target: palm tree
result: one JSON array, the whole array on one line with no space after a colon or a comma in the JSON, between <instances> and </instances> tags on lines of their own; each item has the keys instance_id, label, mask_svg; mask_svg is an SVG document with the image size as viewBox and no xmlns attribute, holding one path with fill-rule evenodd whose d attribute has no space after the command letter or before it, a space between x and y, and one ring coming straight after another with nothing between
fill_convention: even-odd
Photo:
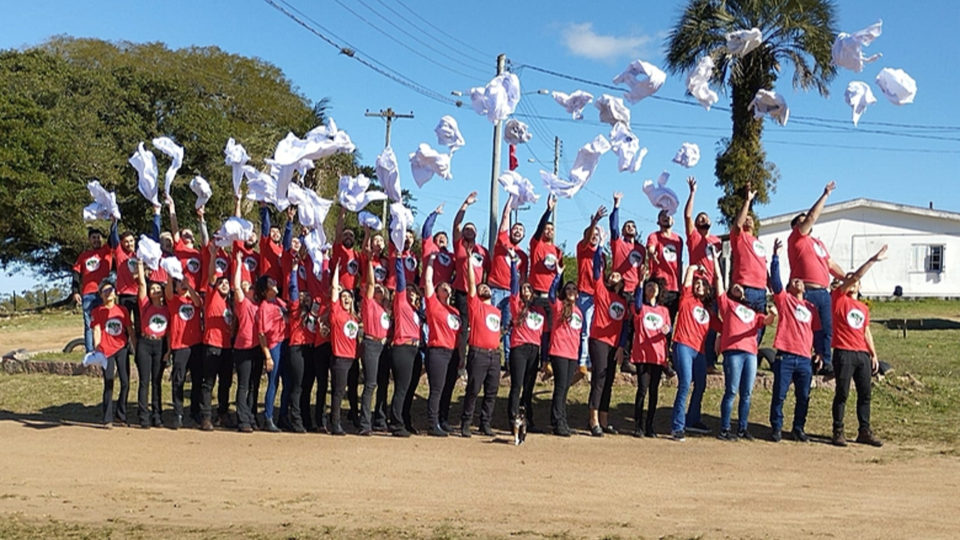
<instances>
[{"instance_id":1,"label":"palm tree","mask_svg":"<svg viewBox=\"0 0 960 540\"><path fill-rule=\"evenodd\" d=\"M667 39L667 67L674 74L690 71L705 54L711 56L715 64L713 83L730 86L733 125L731 138L720 141L725 147L717 158L715 171L718 185L725 192L718 202L725 221L731 222L742 204L745 186L751 185L758 190L757 201L768 202L768 193L774 190L779 175L774 164L767 162L761 140L763 119L755 119L748 106L759 89L772 89L781 72L781 62L788 61L794 66L793 85L795 89L808 90L814 87L823 97L828 95L828 84L837 72L831 64L831 47L835 34L835 6L832 0L691 0ZM754 28L760 29L764 39L762 45L740 58L729 56L724 49L726 32Z\"/></svg>"}]
</instances>

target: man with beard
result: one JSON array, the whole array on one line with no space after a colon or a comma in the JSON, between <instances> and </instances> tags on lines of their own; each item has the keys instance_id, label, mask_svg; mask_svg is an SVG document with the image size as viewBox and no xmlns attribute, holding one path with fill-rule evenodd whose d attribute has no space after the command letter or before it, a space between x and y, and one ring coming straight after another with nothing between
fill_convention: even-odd
<instances>
[{"instance_id":1,"label":"man with beard","mask_svg":"<svg viewBox=\"0 0 960 540\"><path fill-rule=\"evenodd\" d=\"M767 270L766 249L763 243L753 234L755 225L753 218L750 214L750 205L758 193L748 185L746 189L746 197L739 213L730 231L731 259L731 282L741 284L744 290L746 305L755 311L766 313ZM758 342L762 341L765 326L759 330L757 338Z\"/></svg>"},{"instance_id":2,"label":"man with beard","mask_svg":"<svg viewBox=\"0 0 960 540\"><path fill-rule=\"evenodd\" d=\"M283 246L289 243L284 240L292 234L293 221L296 214L296 207L290 206L286 209L287 221L283 234L278 227L271 225L270 212L266 202L260 202L261 232L259 258L259 274L268 276L278 283L283 283L286 277L282 273L281 257L283 252Z\"/></svg>"},{"instance_id":3,"label":"man with beard","mask_svg":"<svg viewBox=\"0 0 960 540\"><path fill-rule=\"evenodd\" d=\"M344 224L346 209L341 207L335 230L330 268L340 268L340 284L345 290L354 291L357 285L358 274L360 269L360 262L355 247L355 232L349 229L345 229Z\"/></svg>"},{"instance_id":4,"label":"man with beard","mask_svg":"<svg viewBox=\"0 0 960 540\"><path fill-rule=\"evenodd\" d=\"M647 243L647 253L651 275L651 279L656 280L660 286L662 304L667 307L671 316L671 320L675 319L677 313L683 263L682 251L683 247L683 239L671 230L674 223L673 217L665 210L660 210L657 221L659 229L648 236Z\"/></svg>"},{"instance_id":5,"label":"man with beard","mask_svg":"<svg viewBox=\"0 0 960 540\"><path fill-rule=\"evenodd\" d=\"M632 301L632 296L640 283L642 278L640 270L644 264L646 253L646 247L639 241L637 227L633 220L626 221L621 229L619 225L619 208L623 194L618 192L614 194L614 206L609 218L611 236L610 240L612 257L612 271L620 273L623 279L624 291L631 296L627 299Z\"/></svg>"},{"instance_id":6,"label":"man with beard","mask_svg":"<svg viewBox=\"0 0 960 540\"><path fill-rule=\"evenodd\" d=\"M109 276L113 254L109 245L104 245L102 232L96 229L91 228L88 232L89 249L81 253L73 267L72 282L73 299L76 304L81 306L83 314L85 351L91 353L94 349L93 331L91 327L91 314L94 308L100 305L101 299L98 290L99 284Z\"/></svg>"},{"instance_id":7,"label":"man with beard","mask_svg":"<svg viewBox=\"0 0 960 540\"><path fill-rule=\"evenodd\" d=\"M171 231L173 239L173 253L181 264L183 270L184 278L192 288L196 289L203 282L202 273L202 256L196 245L193 231L187 228L179 229L175 205L171 199L168 204ZM204 215L205 207L201 206L196 211L201 232L202 243L204 247L207 241L205 232Z\"/></svg>"},{"instance_id":8,"label":"man with beard","mask_svg":"<svg viewBox=\"0 0 960 540\"><path fill-rule=\"evenodd\" d=\"M584 229L582 238L577 245L577 262L578 272L577 283L578 295L576 301L576 306L581 312L584 319L581 331L578 364L581 369L586 370L589 363L589 352L588 339L594 313L594 302L595 286L593 278L595 252L601 249L602 232L598 226L599 220L607 214L605 206L600 206L597 211L591 218L590 224ZM547 316L548 324L552 324L552 316Z\"/></svg>"},{"instance_id":9,"label":"man with beard","mask_svg":"<svg viewBox=\"0 0 960 540\"><path fill-rule=\"evenodd\" d=\"M685 226L688 254L691 265L700 265L704 270L704 279L709 283L714 282L714 260L715 254L719 254L722 243L718 237L709 233L711 222L709 216L706 212L700 212L693 218L694 201L697 184L695 177L690 176L687 180L689 188L689 194L684 210ZM714 346L716 341L717 334L716 330L711 329L706 337L705 348L708 370L716 372L717 353ZM764 302L763 308L759 313L766 313L766 307ZM716 306L712 306L711 311L716 315ZM708 246L714 248L708 250Z\"/></svg>"},{"instance_id":10,"label":"man with beard","mask_svg":"<svg viewBox=\"0 0 960 540\"><path fill-rule=\"evenodd\" d=\"M454 271L454 257L448 246L449 240L446 232L441 231L433 233L436 218L443 213L443 204L440 204L427 218L423 224L421 237L422 241L422 264L426 264L431 254L436 253L433 263L433 278L435 286L444 283L453 284Z\"/></svg>"},{"instance_id":11,"label":"man with beard","mask_svg":"<svg viewBox=\"0 0 960 540\"><path fill-rule=\"evenodd\" d=\"M510 270L511 260L516 259L517 271L522 281L526 279L528 257L526 253L518 247L525 235L525 229L523 224L518 222L509 226L509 214L513 198L511 195L504 205L499 226L497 239L494 247L493 256L490 264L491 268L488 280L492 295L492 302L500 311L502 320L506 320L509 312L510 284ZM503 335L504 358L509 359L509 331ZM507 370L506 361L503 369Z\"/></svg>"}]
</instances>

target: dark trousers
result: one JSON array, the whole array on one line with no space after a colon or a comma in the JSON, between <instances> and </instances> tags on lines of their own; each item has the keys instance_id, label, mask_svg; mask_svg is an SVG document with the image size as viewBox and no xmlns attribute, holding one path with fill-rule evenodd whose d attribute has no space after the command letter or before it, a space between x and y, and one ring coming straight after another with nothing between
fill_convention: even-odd
<instances>
[{"instance_id":1,"label":"dark trousers","mask_svg":"<svg viewBox=\"0 0 960 540\"><path fill-rule=\"evenodd\" d=\"M471 425L473 418L478 395L482 387L484 394L480 414L480 426L490 426L492 421L497 393L499 388L500 372L500 365L499 350L483 350L471 347L467 357L467 364L468 378L461 420L462 424Z\"/></svg>"},{"instance_id":2,"label":"dark trousers","mask_svg":"<svg viewBox=\"0 0 960 540\"><path fill-rule=\"evenodd\" d=\"M347 380L346 395L348 402L351 415L352 416L357 414L359 409L359 395L358 390L360 370L360 362L352 362L347 375Z\"/></svg>"},{"instance_id":3,"label":"dark trousers","mask_svg":"<svg viewBox=\"0 0 960 540\"><path fill-rule=\"evenodd\" d=\"M664 285L660 284L661 291L660 304L667 307L671 321L675 321L679 305L679 291L674 291L664 290ZM662 283L662 280L657 280ZM640 291L642 295L642 288Z\"/></svg>"},{"instance_id":4,"label":"dark trousers","mask_svg":"<svg viewBox=\"0 0 960 540\"><path fill-rule=\"evenodd\" d=\"M218 361L217 376L217 392L218 406L217 411L218 415L224 415L228 413L231 400L230 392L233 376L233 370L232 349L223 349Z\"/></svg>"},{"instance_id":5,"label":"dark trousers","mask_svg":"<svg viewBox=\"0 0 960 540\"><path fill-rule=\"evenodd\" d=\"M415 397L423 369L424 359L424 350L418 348L417 352L414 358L414 364L411 373L411 377L404 400L402 412L402 418L404 425L408 430L413 431L413 427L411 415L412 404Z\"/></svg>"},{"instance_id":6,"label":"dark trousers","mask_svg":"<svg viewBox=\"0 0 960 540\"><path fill-rule=\"evenodd\" d=\"M332 387L330 421L331 429L335 430L341 427L341 405L348 386L349 373L355 363L355 359L339 357L334 357L330 367Z\"/></svg>"},{"instance_id":7,"label":"dark trousers","mask_svg":"<svg viewBox=\"0 0 960 540\"><path fill-rule=\"evenodd\" d=\"M281 399L283 403L283 394L287 394L286 400L289 404L287 414L290 425L294 427L303 427L302 408L302 389L305 369L304 346L295 345L287 347L289 359L285 364L285 368L281 373L283 386Z\"/></svg>"},{"instance_id":8,"label":"dark trousers","mask_svg":"<svg viewBox=\"0 0 960 540\"><path fill-rule=\"evenodd\" d=\"M191 417L195 422L199 423L201 416L201 412L203 397L204 368L206 353L206 345L201 343L191 347L191 351L187 365L190 375L191 384L190 397L191 402L190 407L190 413Z\"/></svg>"},{"instance_id":9,"label":"dark trousers","mask_svg":"<svg viewBox=\"0 0 960 540\"><path fill-rule=\"evenodd\" d=\"M441 399L446 382L447 374L449 370L457 371L457 363L455 365L454 350L437 347L430 347L427 352L426 364L429 387L429 393L427 407L427 417L429 427L439 426L439 415Z\"/></svg>"},{"instance_id":10,"label":"dark trousers","mask_svg":"<svg viewBox=\"0 0 960 540\"><path fill-rule=\"evenodd\" d=\"M745 304L756 312L766 314L767 312L767 304L766 289L743 286ZM765 331L766 326L761 326L757 333L757 341L758 345L762 341Z\"/></svg>"},{"instance_id":11,"label":"dark trousers","mask_svg":"<svg viewBox=\"0 0 960 540\"><path fill-rule=\"evenodd\" d=\"M172 398L174 411L178 418L183 418L184 390L187 369L191 366L202 365L203 346L198 344L188 348L173 350L171 354L172 364L171 380L172 384ZM202 372L200 368L191 369L191 374L196 371L201 373L200 382L194 384L191 390L191 413L195 406L198 414L200 398L194 396L199 396L202 383Z\"/></svg>"},{"instance_id":12,"label":"dark trousers","mask_svg":"<svg viewBox=\"0 0 960 540\"><path fill-rule=\"evenodd\" d=\"M571 379L573 374L577 369L578 363L577 359L571 359L550 355L550 362L553 370L554 386L551 408L551 425L554 429L569 430L569 425L567 419L566 402Z\"/></svg>"},{"instance_id":13,"label":"dark trousers","mask_svg":"<svg viewBox=\"0 0 960 540\"><path fill-rule=\"evenodd\" d=\"M326 398L328 394L330 366L332 358L332 351L330 343L325 343L314 347L308 347L304 350L306 354L304 364L304 374L301 386L300 405L302 420L306 428L310 430L326 427L325 416ZM310 407L311 393L314 386L316 382L316 397L315 406L311 415Z\"/></svg>"},{"instance_id":14,"label":"dark trousers","mask_svg":"<svg viewBox=\"0 0 960 540\"><path fill-rule=\"evenodd\" d=\"M524 344L511 349L509 363L511 383L508 399L508 420L512 420L518 416L520 404L524 406L527 420L532 422L532 396L539 367L539 347L534 344Z\"/></svg>"},{"instance_id":15,"label":"dark trousers","mask_svg":"<svg viewBox=\"0 0 960 540\"><path fill-rule=\"evenodd\" d=\"M616 372L615 357L616 349L610 345L599 340L591 338L589 342L589 349L592 366L591 388L588 401L590 409L608 412L613 384Z\"/></svg>"},{"instance_id":16,"label":"dark trousers","mask_svg":"<svg viewBox=\"0 0 960 540\"><path fill-rule=\"evenodd\" d=\"M224 350L220 348L207 345L205 347L202 368L202 395L200 407L200 413L201 419L209 420L212 416L212 396L214 384L216 382L224 354ZM223 383L221 379L221 388L223 387Z\"/></svg>"},{"instance_id":17,"label":"dark trousers","mask_svg":"<svg viewBox=\"0 0 960 540\"><path fill-rule=\"evenodd\" d=\"M104 387L102 397L103 423L107 424L114 420L114 413L119 421L127 422L126 406L129 389L129 359L125 347L107 358L107 366L103 374ZM120 378L120 390L118 400L115 406L112 396L115 376Z\"/></svg>"},{"instance_id":18,"label":"dark trousers","mask_svg":"<svg viewBox=\"0 0 960 540\"><path fill-rule=\"evenodd\" d=\"M391 370L394 382L394 391L391 402L389 423L392 429L399 429L405 426L409 416L409 408L407 418L405 418L404 411L407 401L407 394L409 390L418 352L418 347L411 345L396 345L392 347Z\"/></svg>"},{"instance_id":19,"label":"dark trousers","mask_svg":"<svg viewBox=\"0 0 960 540\"><path fill-rule=\"evenodd\" d=\"M374 394L378 387L378 382L380 373L379 369L384 350L384 344L378 341L365 338L362 343L362 350L361 361L364 374L364 386L361 399L361 405L360 426L362 430L368 430L372 429L372 412L371 408Z\"/></svg>"},{"instance_id":20,"label":"dark trousers","mask_svg":"<svg viewBox=\"0 0 960 540\"><path fill-rule=\"evenodd\" d=\"M388 410L388 387L390 379L390 374L392 362L392 347L386 345L381 353L377 371L377 387L375 395L375 400L372 423L375 428L380 429L386 429L388 426L389 415Z\"/></svg>"},{"instance_id":21,"label":"dark trousers","mask_svg":"<svg viewBox=\"0 0 960 540\"><path fill-rule=\"evenodd\" d=\"M660 380L663 370L663 365L644 363L637 366L638 376L638 383L635 398L635 411L634 415L635 419L636 430L640 431L642 425L645 433L653 433L654 418L657 407ZM644 398L649 395L646 421L644 421L643 408Z\"/></svg>"},{"instance_id":22,"label":"dark trousers","mask_svg":"<svg viewBox=\"0 0 960 540\"><path fill-rule=\"evenodd\" d=\"M259 391L263 377L265 364L265 357L260 347L255 347L251 356L251 363L248 387L247 396L247 405L250 416L255 424L251 424L251 428L255 425L258 412L259 395Z\"/></svg>"},{"instance_id":23,"label":"dark trousers","mask_svg":"<svg viewBox=\"0 0 960 540\"><path fill-rule=\"evenodd\" d=\"M851 378L855 386L857 394L856 412L860 431L870 430L870 412L872 385L872 368L870 356L867 352L834 349L833 353L834 368L836 377L835 392L832 409L834 430L842 430L844 426L844 419L846 402L849 394Z\"/></svg>"},{"instance_id":24,"label":"dark trousers","mask_svg":"<svg viewBox=\"0 0 960 540\"><path fill-rule=\"evenodd\" d=\"M142 337L137 342L135 359L139 378L138 391L138 414L141 425L149 425L151 420L160 421L162 414L162 398L161 394L162 374L164 369L163 356L165 345L164 339L155 340ZM150 402L148 407L148 394L150 398Z\"/></svg>"},{"instance_id":25,"label":"dark trousers","mask_svg":"<svg viewBox=\"0 0 960 540\"><path fill-rule=\"evenodd\" d=\"M438 419L441 425L448 423L450 406L454 389L459 377L459 371L461 367L461 359L457 349L454 349L446 372L439 401L438 415Z\"/></svg>"},{"instance_id":26,"label":"dark trousers","mask_svg":"<svg viewBox=\"0 0 960 540\"><path fill-rule=\"evenodd\" d=\"M255 419L251 405L252 400L250 395L251 387L251 380L253 376L253 368L256 357L262 357L262 350L258 347L246 349L234 349L232 354L237 374L237 384L235 402L239 427L251 427L255 425ZM256 373L258 378L260 374Z\"/></svg>"},{"instance_id":27,"label":"dark trousers","mask_svg":"<svg viewBox=\"0 0 960 540\"><path fill-rule=\"evenodd\" d=\"M123 294L117 296L117 304L127 309L129 313L137 336L141 336L141 328L139 320L139 303L137 294ZM128 354L132 351L128 350Z\"/></svg>"}]
</instances>

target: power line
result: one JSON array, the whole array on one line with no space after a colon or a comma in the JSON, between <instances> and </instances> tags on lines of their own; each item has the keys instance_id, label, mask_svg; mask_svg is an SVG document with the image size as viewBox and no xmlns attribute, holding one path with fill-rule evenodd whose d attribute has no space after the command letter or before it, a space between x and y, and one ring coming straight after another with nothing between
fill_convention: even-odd
<instances>
[{"instance_id":1,"label":"power line","mask_svg":"<svg viewBox=\"0 0 960 540\"><path fill-rule=\"evenodd\" d=\"M398 4L414 15L421 19L426 24L438 32L464 46L478 53L483 57L487 58L495 56L480 50L470 44L463 41L447 32L442 28L435 25L405 4L402 0L396 0Z\"/></svg>"},{"instance_id":2,"label":"power line","mask_svg":"<svg viewBox=\"0 0 960 540\"><path fill-rule=\"evenodd\" d=\"M449 47L449 43L437 38L434 33L427 30L418 25L416 21L410 20L387 3L382 0L377 0L377 2L407 24L420 30L424 35L430 37L441 46L445 47ZM484 67L485 70L488 67L489 61L466 53L458 48L450 47L450 51L458 53L462 57ZM452 57L448 56L444 53L421 41L417 38L391 22L391 24L432 50L442 55L467 67L472 67ZM359 2L372 11L375 11L368 5L361 0ZM420 20L424 20L422 16ZM381 15L382 18L387 19Z\"/></svg>"}]
</instances>

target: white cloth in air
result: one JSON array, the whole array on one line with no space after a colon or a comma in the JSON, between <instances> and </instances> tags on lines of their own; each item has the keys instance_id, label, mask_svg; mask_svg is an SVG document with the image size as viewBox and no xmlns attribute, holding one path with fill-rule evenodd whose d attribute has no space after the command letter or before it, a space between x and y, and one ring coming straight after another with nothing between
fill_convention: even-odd
<instances>
[{"instance_id":1,"label":"white cloth in air","mask_svg":"<svg viewBox=\"0 0 960 540\"><path fill-rule=\"evenodd\" d=\"M609 139L612 151L618 156L618 170L621 172L636 172L641 168L643 159L649 150L645 147L641 148L637 136L632 133L627 125L622 123L616 123L610 132Z\"/></svg>"},{"instance_id":2,"label":"white cloth in air","mask_svg":"<svg viewBox=\"0 0 960 540\"><path fill-rule=\"evenodd\" d=\"M874 104L878 101L874 96L870 87L866 82L858 81L851 81L848 85L844 94L844 98L846 102L852 109L852 121L856 127L861 116L865 111L868 105Z\"/></svg>"},{"instance_id":3,"label":"white cloth in air","mask_svg":"<svg viewBox=\"0 0 960 540\"><path fill-rule=\"evenodd\" d=\"M289 187L288 193L289 203L297 206L298 219L302 226L308 229L322 228L327 215L333 203L333 201L320 197L316 192L308 188L304 188L292 182Z\"/></svg>"},{"instance_id":4,"label":"white cloth in air","mask_svg":"<svg viewBox=\"0 0 960 540\"><path fill-rule=\"evenodd\" d=\"M138 186L140 193L154 206L161 206L158 197L158 170L156 158L153 153L145 148L143 142L140 142L137 149L128 161L137 171L139 179Z\"/></svg>"},{"instance_id":5,"label":"white cloth in air","mask_svg":"<svg viewBox=\"0 0 960 540\"><path fill-rule=\"evenodd\" d=\"M593 95L587 92L581 90L577 90L569 95L565 93L557 91L552 92L553 99L565 109L567 113L571 114L573 119L578 120L583 118L582 112L586 105L593 101Z\"/></svg>"},{"instance_id":6,"label":"white cloth in air","mask_svg":"<svg viewBox=\"0 0 960 540\"><path fill-rule=\"evenodd\" d=\"M253 233L254 227L252 223L245 219L233 216L229 218L222 224L220 229L214 235L214 239L218 247L225 247L235 242L244 242L248 240Z\"/></svg>"},{"instance_id":7,"label":"white cloth in air","mask_svg":"<svg viewBox=\"0 0 960 540\"><path fill-rule=\"evenodd\" d=\"M762 32L755 27L748 30L741 30L728 33L725 34L726 46L729 54L742 57L755 49L761 45L763 40Z\"/></svg>"},{"instance_id":8,"label":"white cloth in air","mask_svg":"<svg viewBox=\"0 0 960 540\"><path fill-rule=\"evenodd\" d=\"M622 99L606 94L604 94L595 101L595 106L599 111L600 121L613 126L617 123L621 122L629 125L631 116L630 110L624 104Z\"/></svg>"},{"instance_id":9,"label":"white cloth in air","mask_svg":"<svg viewBox=\"0 0 960 540\"><path fill-rule=\"evenodd\" d=\"M122 217L119 208L116 202L116 197L114 192L108 192L103 188L98 180L93 180L86 185L94 201L94 202L83 209L83 217L84 221L94 221L99 219L108 220L115 218L118 220Z\"/></svg>"},{"instance_id":10,"label":"white cloth in air","mask_svg":"<svg viewBox=\"0 0 960 540\"><path fill-rule=\"evenodd\" d=\"M307 172L315 167L313 160L307 159L303 159L294 167L295 171L300 175L301 179L305 178Z\"/></svg>"},{"instance_id":11,"label":"white cloth in air","mask_svg":"<svg viewBox=\"0 0 960 540\"><path fill-rule=\"evenodd\" d=\"M196 176L190 183L190 188L197 196L195 207L198 209L205 205L212 196L212 190L208 182L200 176Z\"/></svg>"},{"instance_id":12,"label":"white cloth in air","mask_svg":"<svg viewBox=\"0 0 960 540\"><path fill-rule=\"evenodd\" d=\"M402 253L405 239L405 232L413 226L414 220L412 212L403 205L402 202L394 202L390 204L390 212L391 216L390 225L390 238L397 251Z\"/></svg>"},{"instance_id":13,"label":"white cloth in air","mask_svg":"<svg viewBox=\"0 0 960 540\"><path fill-rule=\"evenodd\" d=\"M276 194L277 184L276 179L269 174L260 171L250 165L244 165L241 170L246 178L248 191L247 199L277 205L277 200Z\"/></svg>"},{"instance_id":14,"label":"white cloth in air","mask_svg":"<svg viewBox=\"0 0 960 540\"><path fill-rule=\"evenodd\" d=\"M657 179L656 184L651 180L646 180L643 185L643 190L654 207L665 211L670 215L674 215L679 206L679 199L676 194L672 189L666 187L666 184L669 179L669 175L665 170Z\"/></svg>"},{"instance_id":15,"label":"white cloth in air","mask_svg":"<svg viewBox=\"0 0 960 540\"><path fill-rule=\"evenodd\" d=\"M412 174L417 185L421 187L431 179L434 174L435 174L446 180L452 179L452 174L450 168L450 155L437 152L426 143L421 143L415 153L409 154Z\"/></svg>"},{"instance_id":16,"label":"white cloth in air","mask_svg":"<svg viewBox=\"0 0 960 540\"><path fill-rule=\"evenodd\" d=\"M572 198L582 188L583 184L578 182L574 182L568 179L561 178L554 174L544 170L540 170L541 180L547 188L549 192L558 197L567 198Z\"/></svg>"},{"instance_id":17,"label":"white cloth in air","mask_svg":"<svg viewBox=\"0 0 960 540\"><path fill-rule=\"evenodd\" d=\"M695 69L688 75L687 84L687 88L690 94L708 111L719 99L717 93L711 89L709 85L715 65L713 59L709 56L704 56L698 63Z\"/></svg>"},{"instance_id":18,"label":"white cloth in air","mask_svg":"<svg viewBox=\"0 0 960 540\"><path fill-rule=\"evenodd\" d=\"M391 147L386 147L376 159L375 168L377 177L384 191L391 201L402 201L402 190L400 185L399 170L396 156Z\"/></svg>"},{"instance_id":19,"label":"white cloth in air","mask_svg":"<svg viewBox=\"0 0 960 540\"><path fill-rule=\"evenodd\" d=\"M387 195L379 191L367 191L371 184L371 180L362 174L353 177L346 175L341 176L339 182L339 192L338 196L340 204L348 210L355 213L364 209L370 202L383 200L387 200Z\"/></svg>"},{"instance_id":20,"label":"white cloth in air","mask_svg":"<svg viewBox=\"0 0 960 540\"><path fill-rule=\"evenodd\" d=\"M471 105L477 114L485 115L492 124L504 120L514 112L521 96L520 83L518 77L512 73L507 73L493 78L485 87L475 87L470 90Z\"/></svg>"},{"instance_id":21,"label":"white cloth in air","mask_svg":"<svg viewBox=\"0 0 960 540\"><path fill-rule=\"evenodd\" d=\"M451 154L465 145L465 141L459 129L456 119L451 116L447 115L441 118L435 129L439 145L444 145L448 147Z\"/></svg>"},{"instance_id":22,"label":"white cloth in air","mask_svg":"<svg viewBox=\"0 0 960 540\"><path fill-rule=\"evenodd\" d=\"M171 159L171 163L165 174L164 183L164 189L166 197L170 195L170 189L175 176L182 164L184 154L184 150L182 146L178 145L169 137L164 136L152 139L153 146L166 155Z\"/></svg>"},{"instance_id":23,"label":"white cloth in air","mask_svg":"<svg viewBox=\"0 0 960 540\"><path fill-rule=\"evenodd\" d=\"M635 60L629 64L623 72L613 79L614 84L626 84L631 89L622 96L630 103L635 103L653 94L659 90L666 80L666 74L653 64L640 60Z\"/></svg>"},{"instance_id":24,"label":"white cloth in air","mask_svg":"<svg viewBox=\"0 0 960 540\"><path fill-rule=\"evenodd\" d=\"M136 258L151 270L157 270L159 266L162 256L162 252L160 244L147 235L140 235L139 239L137 243Z\"/></svg>"},{"instance_id":25,"label":"white cloth in air","mask_svg":"<svg viewBox=\"0 0 960 540\"><path fill-rule=\"evenodd\" d=\"M524 204L538 202L539 196L534 191L534 187L530 180L522 176L515 171L506 171L499 176L498 181L511 196L511 208L516 209Z\"/></svg>"},{"instance_id":26,"label":"white cloth in air","mask_svg":"<svg viewBox=\"0 0 960 540\"><path fill-rule=\"evenodd\" d=\"M916 81L901 69L883 68L876 78L876 82L882 93L889 101L895 105L901 105L913 103L917 90Z\"/></svg>"},{"instance_id":27,"label":"white cloth in air","mask_svg":"<svg viewBox=\"0 0 960 540\"><path fill-rule=\"evenodd\" d=\"M594 172L601 156L611 149L611 143L602 135L597 135L594 140L579 149L571 170L569 176L572 181L584 184L588 181Z\"/></svg>"},{"instance_id":28,"label":"white cloth in air","mask_svg":"<svg viewBox=\"0 0 960 540\"><path fill-rule=\"evenodd\" d=\"M184 278L182 265L179 259L175 256L161 258L160 266L167 274L171 278L179 280L183 280Z\"/></svg>"},{"instance_id":29,"label":"white cloth in air","mask_svg":"<svg viewBox=\"0 0 960 540\"><path fill-rule=\"evenodd\" d=\"M700 156L700 151L699 146L693 143L684 142L675 155L672 161L686 168L690 168L694 166L699 162Z\"/></svg>"},{"instance_id":30,"label":"white cloth in air","mask_svg":"<svg viewBox=\"0 0 960 540\"><path fill-rule=\"evenodd\" d=\"M532 137L532 133L530 133L527 124L524 123L514 118L511 118L506 122L504 132L504 138L508 144L518 145L528 142Z\"/></svg>"},{"instance_id":31,"label":"white cloth in air","mask_svg":"<svg viewBox=\"0 0 960 540\"><path fill-rule=\"evenodd\" d=\"M232 170L232 178L235 197L241 196L241 184L244 174L244 167L249 160L249 158L243 146L235 142L234 138L229 138L224 151L225 157L225 164L231 166Z\"/></svg>"},{"instance_id":32,"label":"white cloth in air","mask_svg":"<svg viewBox=\"0 0 960 540\"><path fill-rule=\"evenodd\" d=\"M759 89L754 98L748 106L748 109L753 109L755 118L760 118L767 115L783 127L787 124L789 116L789 109L783 96L774 91L763 89Z\"/></svg>"},{"instance_id":33,"label":"white cloth in air","mask_svg":"<svg viewBox=\"0 0 960 540\"><path fill-rule=\"evenodd\" d=\"M105 370L108 365L108 361L106 357L102 352L98 351L93 351L85 354L81 363L85 366L99 366Z\"/></svg>"},{"instance_id":34,"label":"white cloth in air","mask_svg":"<svg viewBox=\"0 0 960 540\"><path fill-rule=\"evenodd\" d=\"M862 71L865 63L871 63L883 56L879 53L867 57L863 56L863 47L869 46L882 32L882 20L851 35L843 32L838 34L832 46L832 64L837 66L846 68L858 73Z\"/></svg>"},{"instance_id":35,"label":"white cloth in air","mask_svg":"<svg viewBox=\"0 0 960 540\"><path fill-rule=\"evenodd\" d=\"M383 224L380 218L368 211L364 210L358 214L358 220L361 225L377 231L382 230Z\"/></svg>"},{"instance_id":36,"label":"white cloth in air","mask_svg":"<svg viewBox=\"0 0 960 540\"><path fill-rule=\"evenodd\" d=\"M316 278L321 279L323 272L324 253L327 240L322 227L318 227L313 229L303 237L303 243L307 251L313 262L313 271Z\"/></svg>"}]
</instances>

